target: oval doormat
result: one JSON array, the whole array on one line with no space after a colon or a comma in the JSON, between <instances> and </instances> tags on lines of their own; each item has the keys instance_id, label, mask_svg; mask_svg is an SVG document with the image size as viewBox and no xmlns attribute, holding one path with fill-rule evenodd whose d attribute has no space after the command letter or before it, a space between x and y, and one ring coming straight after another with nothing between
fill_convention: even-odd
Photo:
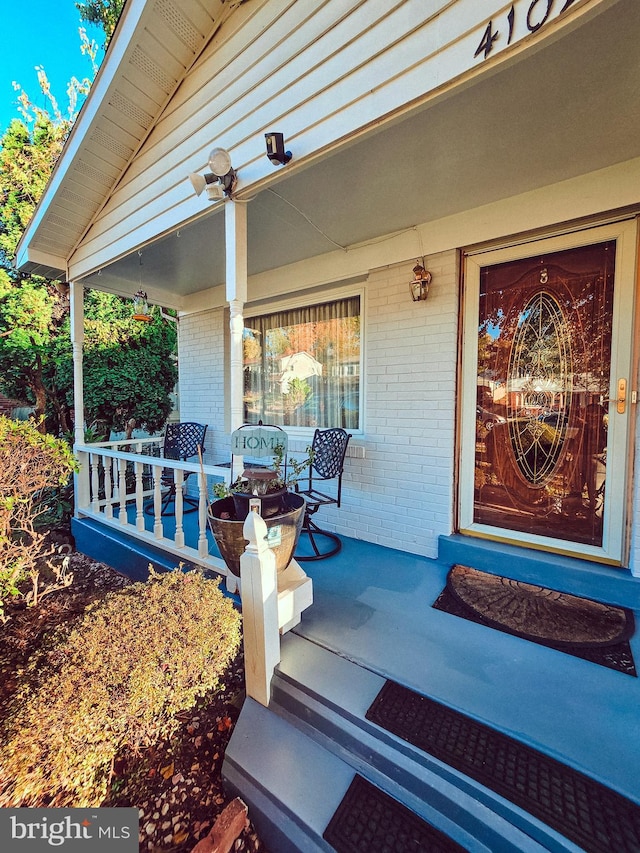
<instances>
[{"instance_id":1,"label":"oval doormat","mask_svg":"<svg viewBox=\"0 0 640 853\"><path fill-rule=\"evenodd\" d=\"M559 646L599 647L613 645L628 640L634 632L633 614L625 609L480 571L466 566L457 565L452 567L446 585L455 597L490 625L534 642L547 642Z\"/></svg>"}]
</instances>

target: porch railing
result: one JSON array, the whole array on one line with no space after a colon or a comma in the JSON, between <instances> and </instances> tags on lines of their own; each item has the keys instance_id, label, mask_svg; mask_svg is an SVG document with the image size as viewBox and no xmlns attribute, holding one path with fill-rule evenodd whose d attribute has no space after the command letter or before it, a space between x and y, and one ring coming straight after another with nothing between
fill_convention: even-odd
<instances>
[{"instance_id":1,"label":"porch railing","mask_svg":"<svg viewBox=\"0 0 640 853\"><path fill-rule=\"evenodd\" d=\"M230 473L228 468L169 459L160 456L162 438L154 437L78 445L74 448L80 464L76 490L76 511L79 516L93 518L134 538L173 554L185 562L209 568L225 576L229 573L221 557L209 554L209 541L207 537L207 510L209 502L209 483L216 480L228 482ZM194 534L192 524L185 532L183 491L187 473L191 474L187 485L197 501L196 529ZM161 515L161 504L163 487L162 478L172 471L175 488L175 515ZM145 517L153 520L148 530Z\"/></svg>"},{"instance_id":2,"label":"porch railing","mask_svg":"<svg viewBox=\"0 0 640 853\"><path fill-rule=\"evenodd\" d=\"M221 558L210 555L207 536L208 482L210 477L229 482L230 468L172 460L159 456L161 437L76 445L75 449L80 465L76 488L76 512L81 516L93 518L130 536L174 554L182 561L209 568L225 576L228 590L238 592L237 578L229 571ZM275 558L266 541L267 528L262 518L250 512L243 529L248 545L240 560L241 575L245 668L247 694L265 706L269 705L271 677L280 657L280 636L299 623L302 611L311 605L313 599L312 582L294 559L282 573L276 573ZM197 533L187 543L184 526L183 488L187 471L194 475L188 480L197 484ZM171 470L175 487L175 515L162 516L162 478ZM152 530L147 529L145 516L153 517Z\"/></svg>"}]
</instances>

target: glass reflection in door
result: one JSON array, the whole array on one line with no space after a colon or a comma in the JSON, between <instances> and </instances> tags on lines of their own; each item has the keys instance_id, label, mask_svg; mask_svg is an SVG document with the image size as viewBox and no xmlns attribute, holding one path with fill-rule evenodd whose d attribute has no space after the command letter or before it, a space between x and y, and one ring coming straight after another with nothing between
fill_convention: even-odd
<instances>
[{"instance_id":1,"label":"glass reflection in door","mask_svg":"<svg viewBox=\"0 0 640 853\"><path fill-rule=\"evenodd\" d=\"M610 377L615 241L610 241L486 267L480 270L480 286L474 492L474 522L601 547L606 476L608 404Z\"/></svg>"}]
</instances>

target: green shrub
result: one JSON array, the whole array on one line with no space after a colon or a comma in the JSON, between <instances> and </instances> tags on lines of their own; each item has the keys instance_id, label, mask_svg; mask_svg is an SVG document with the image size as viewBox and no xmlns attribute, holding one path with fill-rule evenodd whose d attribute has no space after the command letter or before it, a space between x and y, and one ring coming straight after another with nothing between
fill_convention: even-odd
<instances>
[{"instance_id":1,"label":"green shrub","mask_svg":"<svg viewBox=\"0 0 640 853\"><path fill-rule=\"evenodd\" d=\"M0 416L0 621L6 621L5 605L8 600L24 594L29 604L36 604L43 593L67 584L70 576L45 584L41 582L40 569L46 555L46 533L39 525L39 516L49 509L49 502L43 498L49 491L68 482L72 472L78 468L67 443L48 434L41 434L33 422L19 422ZM27 581L30 587L28 595L23 588Z\"/></svg>"},{"instance_id":2,"label":"green shrub","mask_svg":"<svg viewBox=\"0 0 640 853\"><path fill-rule=\"evenodd\" d=\"M121 748L140 749L171 735L178 726L177 714L194 706L198 697L220 686L220 678L240 647L240 617L232 602L219 591L219 581L208 580L199 572L184 573L178 570L160 575L152 571L150 579L110 594L87 610L78 625L52 645L48 653L48 664L39 672L36 686L16 699L7 716L0 757L0 806L58 806L97 807L104 797L113 760Z\"/></svg>"}]
</instances>

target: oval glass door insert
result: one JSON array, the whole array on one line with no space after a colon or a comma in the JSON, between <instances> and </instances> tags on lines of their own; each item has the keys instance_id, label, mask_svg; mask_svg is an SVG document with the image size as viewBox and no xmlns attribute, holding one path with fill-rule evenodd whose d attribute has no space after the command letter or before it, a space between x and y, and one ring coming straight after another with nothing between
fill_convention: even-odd
<instances>
[{"instance_id":1,"label":"oval glass door insert","mask_svg":"<svg viewBox=\"0 0 640 853\"><path fill-rule=\"evenodd\" d=\"M519 472L532 486L544 486L552 477L561 457L569 418L569 408L572 397L572 379L573 373L570 342L562 307L551 294L542 290L533 296L522 309L510 353L507 380L508 420L511 446Z\"/></svg>"}]
</instances>

